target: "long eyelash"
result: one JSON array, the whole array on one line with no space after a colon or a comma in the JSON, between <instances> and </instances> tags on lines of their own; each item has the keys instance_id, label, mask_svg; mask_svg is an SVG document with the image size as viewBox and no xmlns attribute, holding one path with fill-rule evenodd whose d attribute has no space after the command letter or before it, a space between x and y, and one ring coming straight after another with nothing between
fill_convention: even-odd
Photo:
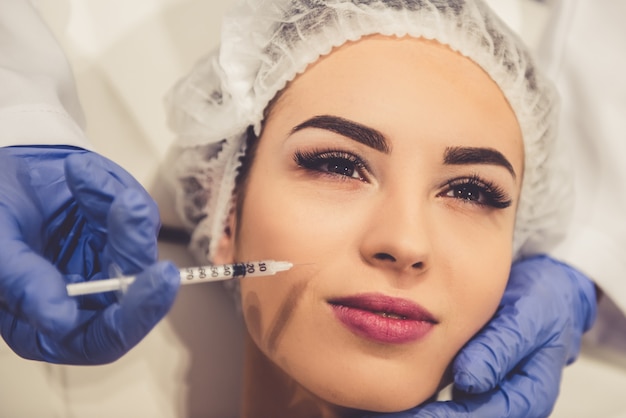
<instances>
[{"instance_id":1,"label":"long eyelash","mask_svg":"<svg viewBox=\"0 0 626 418\"><path fill-rule=\"evenodd\" d=\"M501 187L490 181L482 179L482 178L475 174L470 177L465 177L453 179L448 182L448 187L452 188L465 185L470 185L478 187L484 195L486 202L475 202L475 204L486 206L490 206L499 209L503 209L508 207L512 204L512 200L505 191Z\"/></svg>"},{"instance_id":2,"label":"long eyelash","mask_svg":"<svg viewBox=\"0 0 626 418\"><path fill-rule=\"evenodd\" d=\"M332 159L342 159L354 164L356 170L362 173L369 171L367 164L359 157L351 153L341 150L325 149L327 150L299 150L294 153L294 161L297 165L310 170L319 171L318 167Z\"/></svg>"}]
</instances>

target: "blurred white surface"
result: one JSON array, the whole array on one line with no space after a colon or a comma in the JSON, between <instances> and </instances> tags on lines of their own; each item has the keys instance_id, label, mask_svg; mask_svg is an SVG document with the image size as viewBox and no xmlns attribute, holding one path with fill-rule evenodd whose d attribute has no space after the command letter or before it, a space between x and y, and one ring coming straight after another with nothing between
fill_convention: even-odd
<instances>
[{"instance_id":1,"label":"blurred white surface","mask_svg":"<svg viewBox=\"0 0 626 418\"><path fill-rule=\"evenodd\" d=\"M189 69L198 57L217 43L220 18L233 1L173 0L39 0L37 4L65 48L74 69L87 120L88 132L97 150L122 165L140 180L158 200L165 224L178 225L168 196L164 193L160 173L172 137L166 127L162 98L174 81ZM125 357L111 365L92 367L60 366L22 360L0 341L0 417L138 417L170 418L199 416L225 418L237 416L241 367L243 325L227 294L219 284L183 287L170 314L152 333ZM626 384L626 362L586 348L577 362L565 370L561 394L552 418L626 417L626 397L621 395ZM489 0L492 4L531 44L537 41L542 29L541 7L526 0ZM181 266L193 264L183 246L161 243L161 258L173 259Z\"/></svg>"}]
</instances>

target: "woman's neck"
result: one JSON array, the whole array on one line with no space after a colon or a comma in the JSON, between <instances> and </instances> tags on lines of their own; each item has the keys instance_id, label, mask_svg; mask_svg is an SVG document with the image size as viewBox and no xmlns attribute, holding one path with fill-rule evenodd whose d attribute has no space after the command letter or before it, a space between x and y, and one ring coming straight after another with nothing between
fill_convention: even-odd
<instances>
[{"instance_id":1,"label":"woman's neck","mask_svg":"<svg viewBox=\"0 0 626 418\"><path fill-rule=\"evenodd\" d=\"M333 405L319 399L304 389L281 369L264 355L248 335L246 335L242 406L242 417L247 418L277 417L312 418L340 418L357 416L355 411Z\"/></svg>"}]
</instances>

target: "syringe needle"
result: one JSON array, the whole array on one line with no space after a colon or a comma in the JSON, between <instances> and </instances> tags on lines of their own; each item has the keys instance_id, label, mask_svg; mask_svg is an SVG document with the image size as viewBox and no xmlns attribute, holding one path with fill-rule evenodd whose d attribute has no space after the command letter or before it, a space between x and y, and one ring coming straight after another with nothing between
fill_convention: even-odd
<instances>
[{"instance_id":1,"label":"syringe needle","mask_svg":"<svg viewBox=\"0 0 626 418\"><path fill-rule=\"evenodd\" d=\"M292 263L283 261L263 260L264 261L246 262L221 265L194 267L180 269L181 284L191 284L227 280L237 278L265 276L273 275L283 271L289 270L293 267ZM90 281L68 284L66 288L69 296L75 296L107 292L124 290L135 280L135 276L126 276L122 277Z\"/></svg>"}]
</instances>

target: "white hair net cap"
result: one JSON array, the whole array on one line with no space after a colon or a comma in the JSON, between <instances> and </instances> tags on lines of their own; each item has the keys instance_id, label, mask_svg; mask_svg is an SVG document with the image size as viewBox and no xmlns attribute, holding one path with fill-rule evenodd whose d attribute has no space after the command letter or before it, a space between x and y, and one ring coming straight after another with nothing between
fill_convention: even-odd
<instances>
[{"instance_id":1,"label":"white hair net cap","mask_svg":"<svg viewBox=\"0 0 626 418\"><path fill-rule=\"evenodd\" d=\"M338 46L370 34L420 37L435 40L468 57L485 70L502 90L517 118L523 135L525 152L525 171L513 242L515 256L543 251L562 234L557 226L562 220L568 184L552 156L556 134L556 98L553 88L537 71L526 48L514 33L480 0L245 0L224 19L220 48L199 61L191 73L175 86L168 96L170 124L178 135L177 144L182 149L177 163L179 187L177 203L180 214L193 230L191 248L199 259L210 259L224 230L232 199L240 157L244 154L248 127L252 126L259 135L265 108L274 96L309 65Z\"/></svg>"}]
</instances>

